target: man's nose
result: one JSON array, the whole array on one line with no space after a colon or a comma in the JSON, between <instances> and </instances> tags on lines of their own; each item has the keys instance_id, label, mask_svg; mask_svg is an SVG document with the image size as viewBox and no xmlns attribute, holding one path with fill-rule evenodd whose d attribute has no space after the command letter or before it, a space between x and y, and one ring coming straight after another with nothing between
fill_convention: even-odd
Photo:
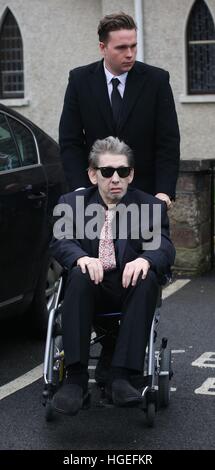
<instances>
[{"instance_id":1,"label":"man's nose","mask_svg":"<svg viewBox=\"0 0 215 470\"><path fill-rule=\"evenodd\" d=\"M117 182L119 181L119 176L117 171L115 171L112 177L112 182L116 183Z\"/></svg>"},{"instance_id":2,"label":"man's nose","mask_svg":"<svg viewBox=\"0 0 215 470\"><path fill-rule=\"evenodd\" d=\"M127 49L127 55L126 53L127 57L132 57L132 53L133 55L132 50L129 46Z\"/></svg>"}]
</instances>

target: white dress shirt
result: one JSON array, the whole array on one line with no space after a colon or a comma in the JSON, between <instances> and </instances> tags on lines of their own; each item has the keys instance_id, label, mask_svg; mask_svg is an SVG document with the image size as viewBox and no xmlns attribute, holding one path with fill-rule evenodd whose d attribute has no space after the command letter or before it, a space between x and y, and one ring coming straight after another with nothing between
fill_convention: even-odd
<instances>
[{"instance_id":1,"label":"white dress shirt","mask_svg":"<svg viewBox=\"0 0 215 470\"><path fill-rule=\"evenodd\" d=\"M111 81L113 77L114 78L118 78L118 79L120 82L118 86L118 90L122 98L123 98L125 87L128 72L126 72L120 75L113 75L106 67L104 62L104 69L106 77L107 84L109 97L111 102L111 94L113 89L113 85Z\"/></svg>"}]
</instances>

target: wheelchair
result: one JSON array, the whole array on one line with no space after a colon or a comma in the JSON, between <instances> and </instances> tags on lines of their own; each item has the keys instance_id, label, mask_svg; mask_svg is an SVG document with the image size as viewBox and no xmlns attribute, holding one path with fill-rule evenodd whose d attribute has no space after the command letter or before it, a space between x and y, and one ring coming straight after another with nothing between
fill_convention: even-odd
<instances>
[{"instance_id":1,"label":"wheelchair","mask_svg":"<svg viewBox=\"0 0 215 470\"><path fill-rule=\"evenodd\" d=\"M142 377L138 376L138 382L135 387L140 389L143 399L142 403L138 407L145 412L147 426L153 427L155 420L156 412L161 408L168 407L170 400L170 381L173 375L171 359L171 350L168 346L168 339L163 336L158 353L155 350L155 346L160 315L160 309L162 301L162 287L159 294L151 328L149 340L146 352L144 371ZM53 297L52 308L50 309L45 347L43 376L44 380L43 401L45 408L45 417L47 422L52 421L54 417L55 412L52 406L52 399L54 395L63 382L65 371L65 366L62 336L61 315L66 274L64 271L62 275L56 283ZM103 330L97 336L94 331L91 336L91 347L100 341L106 335L107 331ZM105 395L105 384L97 384L100 389L104 407L108 404ZM110 317L117 316L120 322L121 313L108 313L98 315L101 317ZM85 405L85 409L90 407L90 394L88 401ZM98 357L90 355L90 359L98 359Z\"/></svg>"}]
</instances>

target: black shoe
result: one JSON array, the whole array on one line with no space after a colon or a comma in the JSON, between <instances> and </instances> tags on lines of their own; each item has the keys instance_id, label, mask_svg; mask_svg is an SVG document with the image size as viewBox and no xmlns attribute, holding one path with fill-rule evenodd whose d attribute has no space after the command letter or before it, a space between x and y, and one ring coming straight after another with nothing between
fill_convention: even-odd
<instances>
[{"instance_id":1,"label":"black shoe","mask_svg":"<svg viewBox=\"0 0 215 470\"><path fill-rule=\"evenodd\" d=\"M103 347L98 361L96 366L95 373L95 381L96 381L98 385L103 385L107 384L109 377L112 359L113 353L113 351L108 350Z\"/></svg>"},{"instance_id":2,"label":"black shoe","mask_svg":"<svg viewBox=\"0 0 215 470\"><path fill-rule=\"evenodd\" d=\"M142 403L143 399L143 398L140 392L131 385L126 379L122 378L117 378L113 380L111 388L112 396L112 400L114 405L123 407L124 406L137 406Z\"/></svg>"},{"instance_id":3,"label":"black shoe","mask_svg":"<svg viewBox=\"0 0 215 470\"><path fill-rule=\"evenodd\" d=\"M143 390L143 389L147 384L148 386L148 381L147 377L143 376L143 374L141 373L135 373L137 374L133 374L129 375L129 381L131 385L135 388L139 390Z\"/></svg>"},{"instance_id":4,"label":"black shoe","mask_svg":"<svg viewBox=\"0 0 215 470\"><path fill-rule=\"evenodd\" d=\"M88 390L84 391L84 390L80 385L73 383L69 383L65 382L56 393L53 398L52 402L53 408L57 411L61 413L66 414L73 416L77 414L89 397Z\"/></svg>"}]
</instances>

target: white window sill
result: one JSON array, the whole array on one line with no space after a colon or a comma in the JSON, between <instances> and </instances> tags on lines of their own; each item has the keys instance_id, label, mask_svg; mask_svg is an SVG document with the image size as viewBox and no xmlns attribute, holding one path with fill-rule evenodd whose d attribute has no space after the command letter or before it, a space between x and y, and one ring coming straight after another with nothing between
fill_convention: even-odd
<instances>
[{"instance_id":1,"label":"white window sill","mask_svg":"<svg viewBox=\"0 0 215 470\"><path fill-rule=\"evenodd\" d=\"M27 98L20 98L16 99L12 98L14 99L6 99L0 100L0 103L6 106L11 107L20 107L29 106L30 104L30 100Z\"/></svg>"},{"instance_id":2,"label":"white window sill","mask_svg":"<svg viewBox=\"0 0 215 470\"><path fill-rule=\"evenodd\" d=\"M215 94L197 95L188 95L183 94L179 95L179 102L182 103L215 103Z\"/></svg>"}]
</instances>

